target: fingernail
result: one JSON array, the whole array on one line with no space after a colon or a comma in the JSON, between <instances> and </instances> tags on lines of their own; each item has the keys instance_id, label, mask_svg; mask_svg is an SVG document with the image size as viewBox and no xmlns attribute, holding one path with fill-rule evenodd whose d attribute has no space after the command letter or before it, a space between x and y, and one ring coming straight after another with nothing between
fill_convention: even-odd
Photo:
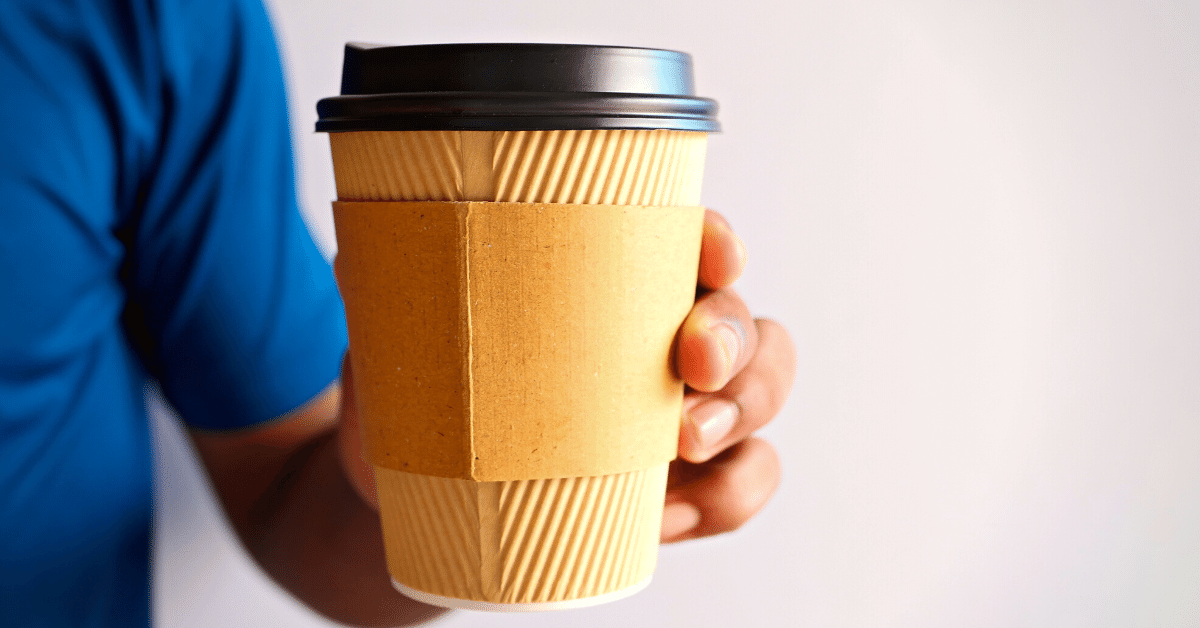
<instances>
[{"instance_id":1,"label":"fingernail","mask_svg":"<svg viewBox=\"0 0 1200 628\"><path fill-rule=\"evenodd\" d=\"M744 269L747 262L747 249L742 239L735 234L734 233L734 238L736 245L737 254L739 262L739 269Z\"/></svg>"},{"instance_id":2,"label":"fingernail","mask_svg":"<svg viewBox=\"0 0 1200 628\"><path fill-rule=\"evenodd\" d=\"M667 539L677 536L695 528L700 522L701 514L698 508L691 504L684 502L667 504L664 508L660 538Z\"/></svg>"},{"instance_id":3,"label":"fingernail","mask_svg":"<svg viewBox=\"0 0 1200 628\"><path fill-rule=\"evenodd\" d=\"M693 426L696 439L700 450L705 451L721 442L732 430L740 414L739 407L730 401L722 399L711 399L693 408L689 414L689 418Z\"/></svg>"},{"instance_id":4,"label":"fingernail","mask_svg":"<svg viewBox=\"0 0 1200 628\"><path fill-rule=\"evenodd\" d=\"M742 349L746 342L745 330L738 319L732 316L725 316L715 322L710 329L717 337L722 346L726 359L726 371L731 370L736 363Z\"/></svg>"}]
</instances>

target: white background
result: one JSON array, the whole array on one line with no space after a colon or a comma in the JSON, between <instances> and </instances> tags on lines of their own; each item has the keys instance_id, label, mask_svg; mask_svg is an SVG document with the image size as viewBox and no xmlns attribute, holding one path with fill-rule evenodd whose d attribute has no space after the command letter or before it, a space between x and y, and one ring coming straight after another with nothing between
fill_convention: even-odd
<instances>
[{"instance_id":1,"label":"white background","mask_svg":"<svg viewBox=\"0 0 1200 628\"><path fill-rule=\"evenodd\" d=\"M527 41L620 44L680 49L694 54L699 94L719 99L725 132L711 141L704 204L724 211L748 245L751 262L739 286L752 308L789 326L801 355L793 399L765 434L781 452L785 479L773 502L743 530L718 539L665 548L652 587L632 599L593 609L534 617L455 613L440 626L706 627L713 626L884 627L1200 627L1200 21L1196 1L792 1L612 0L597 3L343 0L280 0L271 3L288 70L303 204L318 239L332 253L329 201L335 196L326 136L313 133L316 99L338 92L342 44L349 40L402 44L479 41ZM159 626L327 626L263 578L231 541L172 426L160 411L156 423L160 457L154 611Z\"/></svg>"}]
</instances>

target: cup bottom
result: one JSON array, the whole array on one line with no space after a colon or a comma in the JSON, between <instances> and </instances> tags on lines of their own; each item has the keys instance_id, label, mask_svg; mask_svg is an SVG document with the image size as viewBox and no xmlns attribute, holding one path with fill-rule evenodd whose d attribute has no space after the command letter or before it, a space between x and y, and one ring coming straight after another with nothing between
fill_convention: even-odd
<instances>
[{"instance_id":1,"label":"cup bottom","mask_svg":"<svg viewBox=\"0 0 1200 628\"><path fill-rule=\"evenodd\" d=\"M399 592L413 599L427 604L454 609L493 612L538 612L584 608L619 600L632 595L646 588L652 580L652 575L629 587L596 596L558 601L519 603L502 603L465 599L443 596L422 591L404 585L392 579L392 584Z\"/></svg>"}]
</instances>

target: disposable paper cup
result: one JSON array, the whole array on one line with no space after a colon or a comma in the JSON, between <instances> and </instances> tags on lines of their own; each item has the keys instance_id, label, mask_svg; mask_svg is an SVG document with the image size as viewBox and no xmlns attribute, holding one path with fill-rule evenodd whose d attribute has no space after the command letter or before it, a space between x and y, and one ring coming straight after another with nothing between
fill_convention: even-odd
<instances>
[{"instance_id":1,"label":"disposable paper cup","mask_svg":"<svg viewBox=\"0 0 1200 628\"><path fill-rule=\"evenodd\" d=\"M707 135L716 124L662 128L584 128L510 129L528 118L477 131L468 115L445 116L440 122L469 128L418 128L392 104L369 125L354 127L343 109L321 111L331 142L339 202L335 210L341 258L359 269L357 284L343 287L351 336L351 355L368 453L375 467L388 565L396 588L410 597L439 606L490 611L538 611L589 606L629 596L649 584L656 560L668 464L661 438L651 463L625 463L618 473L562 473L619 465L631 456L605 462L596 451L639 452L639 397L660 399L652 411L673 421L667 444L674 452L683 388L669 365L673 333L687 312L699 245L699 199ZM512 210L514 222L527 213L555 223L573 221L580 205L595 206L595 211L632 216L687 214L685 239L693 240L692 273L673 278L671 311L648 314L600 308L584 329L556 329L553 325L571 325L572 315L546 323L509 312L524 303L507 288L472 279L471 291L499 296L450 307L417 338L395 328L423 320L404 313L417 301L442 306L467 290L429 295L436 287L393 289L386 277L399 276L379 252L394 240L412 245L422 222L393 222L390 213L424 214L455 209L465 216ZM474 374L460 387L405 379L412 351L426 352L431 337L471 337L446 354L447 374L459 369ZM462 432L475 459L457 467L446 452L409 441L442 436L439 398L454 406L461 397L475 414L456 408L468 424ZM571 409L601 403L609 374L624 369L623 360L640 361L627 366L651 387L631 401L612 399L625 417L596 417ZM556 439L554 427L585 420L608 421L577 457L557 451L572 441ZM536 383L502 381L506 369L489 367L490 348L499 345L547 364L522 362L511 371ZM486 46L407 46L407 55L434 59L432 74L445 75L435 62L445 56L487 53ZM560 370L587 371L595 365L596 385L546 391L538 387ZM593 329L634 327L638 348L589 340ZM522 434L512 456L505 455L505 430L490 428L498 419L519 433L526 424L550 425L533 436ZM625 256L604 245L621 234L587 231L576 249ZM348 46L343 90L368 63L353 56L381 49ZM562 301L603 299L606 287L567 287ZM510 331L488 321L504 320L486 308L503 308L518 321ZM530 445L556 451L557 466L527 453ZM543 400L584 395L586 403L547 407ZM428 420L430 433L396 432L401 426ZM510 382L524 400L499 399ZM545 349L558 338L572 338L572 347ZM643 286L636 282L621 290L621 303L636 303L622 295ZM585 228L621 231L625 227L595 226L584 216ZM565 47L609 53L636 49ZM554 47L518 47L543 56ZM461 98L461 85L455 85L443 99ZM503 343L480 341L496 336L495 328L504 332ZM470 311L469 320L450 320L457 311ZM582 122L597 127L605 123L594 115ZM542 468L558 471L547 478L537 474ZM433 388L429 404L418 398ZM461 229L479 229L464 218Z\"/></svg>"}]
</instances>

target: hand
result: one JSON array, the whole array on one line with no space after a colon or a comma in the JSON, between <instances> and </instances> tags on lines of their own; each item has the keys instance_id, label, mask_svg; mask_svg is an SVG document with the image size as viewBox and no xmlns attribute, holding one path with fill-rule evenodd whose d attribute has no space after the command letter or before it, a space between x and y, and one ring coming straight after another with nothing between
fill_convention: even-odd
<instances>
[{"instance_id":1,"label":"hand","mask_svg":"<svg viewBox=\"0 0 1200 628\"><path fill-rule=\"evenodd\" d=\"M710 210L706 214L699 271L700 296L681 329L676 360L680 377L688 384L677 460L672 462L661 536L665 543L718 534L736 529L762 508L777 486L780 474L778 458L771 444L750 435L777 415L791 387L795 368L795 352L789 335L777 322L753 318L736 292L728 288L740 275L745 262L745 248L721 215ZM353 394L352 375L348 360L343 370L342 421L339 427L339 448L345 474L364 501L377 508L373 472L363 459Z\"/></svg>"},{"instance_id":2,"label":"hand","mask_svg":"<svg viewBox=\"0 0 1200 628\"><path fill-rule=\"evenodd\" d=\"M666 543L729 532L741 526L764 506L779 484L780 472L778 457L772 445L751 435L777 415L791 388L795 369L795 350L785 328L768 319L753 319L740 297L728 287L739 277L746 261L745 248L721 215L710 210L706 214L699 272L700 296L681 328L676 357L678 373L687 385L679 446L679 458L671 464L661 538Z\"/></svg>"}]
</instances>

